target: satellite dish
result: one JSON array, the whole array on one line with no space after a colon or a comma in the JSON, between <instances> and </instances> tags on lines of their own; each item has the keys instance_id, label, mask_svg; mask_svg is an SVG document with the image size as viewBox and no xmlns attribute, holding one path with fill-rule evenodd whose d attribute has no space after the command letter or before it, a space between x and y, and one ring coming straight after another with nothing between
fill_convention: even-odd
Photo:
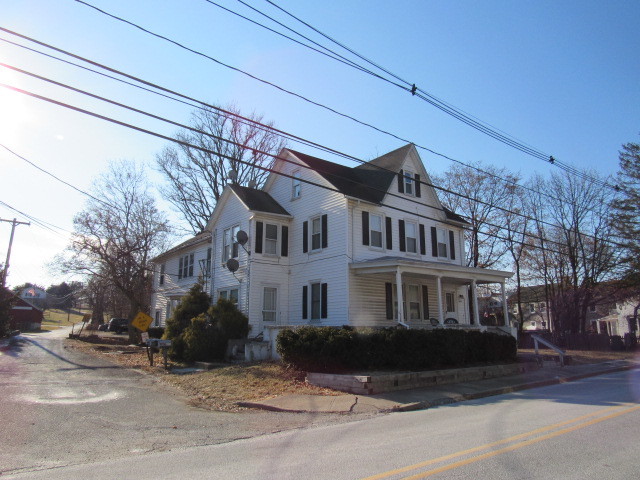
<instances>
[{"instance_id":1,"label":"satellite dish","mask_svg":"<svg viewBox=\"0 0 640 480\"><path fill-rule=\"evenodd\" d=\"M255 179L251 179L250 181L249 179L247 186L250 188L255 189L257 185L257 183Z\"/></svg>"},{"instance_id":2,"label":"satellite dish","mask_svg":"<svg viewBox=\"0 0 640 480\"><path fill-rule=\"evenodd\" d=\"M228 173L228 177L231 181L232 183L236 183L237 181L238 172L234 169L230 169Z\"/></svg>"},{"instance_id":3,"label":"satellite dish","mask_svg":"<svg viewBox=\"0 0 640 480\"><path fill-rule=\"evenodd\" d=\"M231 273L235 273L238 269L239 267L239 263L236 259L232 258L231 258L226 262L226 266Z\"/></svg>"},{"instance_id":4,"label":"satellite dish","mask_svg":"<svg viewBox=\"0 0 640 480\"><path fill-rule=\"evenodd\" d=\"M237 242L241 245L245 245L247 243L248 239L248 235L245 231L241 230L239 230L236 235Z\"/></svg>"}]
</instances>

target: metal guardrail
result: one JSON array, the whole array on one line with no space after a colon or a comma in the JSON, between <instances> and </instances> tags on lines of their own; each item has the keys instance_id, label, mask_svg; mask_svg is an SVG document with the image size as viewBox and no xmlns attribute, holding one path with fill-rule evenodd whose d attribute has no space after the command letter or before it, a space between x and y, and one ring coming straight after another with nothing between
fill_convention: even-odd
<instances>
[{"instance_id":1,"label":"metal guardrail","mask_svg":"<svg viewBox=\"0 0 640 480\"><path fill-rule=\"evenodd\" d=\"M531 337L534 341L534 346L536 358L540 358L539 349L539 343L540 343L546 346L557 353L558 353L560 360L560 366L564 368L565 362L565 358L566 352L561 349L555 345L548 341L538 335L532 334Z\"/></svg>"}]
</instances>

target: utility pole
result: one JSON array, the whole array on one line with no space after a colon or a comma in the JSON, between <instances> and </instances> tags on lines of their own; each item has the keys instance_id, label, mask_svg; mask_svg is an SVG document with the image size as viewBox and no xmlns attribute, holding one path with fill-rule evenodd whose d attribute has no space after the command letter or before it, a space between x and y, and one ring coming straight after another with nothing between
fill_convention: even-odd
<instances>
[{"instance_id":1,"label":"utility pole","mask_svg":"<svg viewBox=\"0 0 640 480\"><path fill-rule=\"evenodd\" d=\"M2 276L2 287L4 288L6 284L6 279L8 275L8 271L9 267L11 250L14 236L15 227L18 225L30 225L30 222L20 222L15 218L12 220L8 220L0 218L0 222L7 222L12 224L11 234L4 268L4 273Z\"/></svg>"}]
</instances>

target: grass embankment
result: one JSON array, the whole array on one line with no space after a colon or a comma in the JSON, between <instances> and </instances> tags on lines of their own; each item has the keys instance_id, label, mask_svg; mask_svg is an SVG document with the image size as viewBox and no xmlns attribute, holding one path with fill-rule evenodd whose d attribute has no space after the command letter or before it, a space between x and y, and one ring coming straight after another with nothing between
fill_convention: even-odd
<instances>
[{"instance_id":1,"label":"grass embankment","mask_svg":"<svg viewBox=\"0 0 640 480\"><path fill-rule=\"evenodd\" d=\"M83 315L92 311L87 310L71 310L70 312L58 309L46 309L43 315L42 330L54 330L58 328L70 326L83 320Z\"/></svg>"},{"instance_id":2,"label":"grass embankment","mask_svg":"<svg viewBox=\"0 0 640 480\"><path fill-rule=\"evenodd\" d=\"M127 334L117 335L111 332L92 332L77 340L66 340L68 346L96 355L102 356L124 367L146 371L181 389L190 399L191 404L208 409L231 412L246 410L236 404L241 401L252 401L289 394L338 395L342 393L309 385L304 382L305 373L290 369L279 363L273 362L234 365L222 364L212 370L181 374L164 371L161 355L155 354L155 367L150 367L145 348L129 345ZM639 352L581 351L566 351L572 356L574 364L584 364L635 358ZM173 363L174 372L187 365ZM533 353L533 350L518 350L522 353Z\"/></svg>"}]
</instances>

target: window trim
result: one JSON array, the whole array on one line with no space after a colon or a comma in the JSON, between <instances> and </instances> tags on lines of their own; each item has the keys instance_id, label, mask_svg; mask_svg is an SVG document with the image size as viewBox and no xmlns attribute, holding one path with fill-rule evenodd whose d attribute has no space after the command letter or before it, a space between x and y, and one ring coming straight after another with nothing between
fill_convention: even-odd
<instances>
[{"instance_id":1,"label":"window trim","mask_svg":"<svg viewBox=\"0 0 640 480\"><path fill-rule=\"evenodd\" d=\"M403 170L403 186L404 194L414 197L416 196L415 181L415 173L409 170Z\"/></svg>"},{"instance_id":2,"label":"window trim","mask_svg":"<svg viewBox=\"0 0 640 480\"><path fill-rule=\"evenodd\" d=\"M180 280L193 277L194 256L194 252L188 253L179 257L178 278Z\"/></svg>"},{"instance_id":3,"label":"window trim","mask_svg":"<svg viewBox=\"0 0 640 480\"><path fill-rule=\"evenodd\" d=\"M277 322L278 304L278 287L273 285L264 285L262 292L262 321L270 324L274 324ZM272 310L267 310L265 302L267 298L267 289L275 291L275 297ZM265 313L273 313L273 319L267 320L265 317Z\"/></svg>"},{"instance_id":4,"label":"window trim","mask_svg":"<svg viewBox=\"0 0 640 480\"><path fill-rule=\"evenodd\" d=\"M447 235L447 230L436 226L436 241L438 258L443 258L450 259L449 245ZM441 254L441 246L445 247L444 248L444 255ZM439 238L441 235L444 237L444 241L442 243Z\"/></svg>"},{"instance_id":5,"label":"window trim","mask_svg":"<svg viewBox=\"0 0 640 480\"><path fill-rule=\"evenodd\" d=\"M310 240L309 251L312 252L317 252L322 250L322 215L318 215L310 218L310 229L309 242ZM319 228L318 232L314 232L314 225L317 220L318 228ZM318 241L318 246L314 249L314 237L316 237Z\"/></svg>"},{"instance_id":6,"label":"window trim","mask_svg":"<svg viewBox=\"0 0 640 480\"><path fill-rule=\"evenodd\" d=\"M279 249L281 242L279 232L281 228L281 225L276 223L270 223L264 222L263 233L263 247L262 252L264 255L275 256L279 256ZM267 231L269 226L274 227L275 229L275 245L274 240L267 237ZM272 242L271 245L274 245L274 252L268 252L267 249L268 242Z\"/></svg>"},{"instance_id":7,"label":"window trim","mask_svg":"<svg viewBox=\"0 0 640 480\"><path fill-rule=\"evenodd\" d=\"M222 262L223 264L227 261L232 258L238 258L239 254L239 249L237 239L237 232L240 231L240 226L241 225L237 224L223 230L222 251ZM231 242L230 244L226 244L229 239ZM229 238L227 238L227 232L229 232ZM228 256L227 255L227 249L229 249Z\"/></svg>"},{"instance_id":8,"label":"window trim","mask_svg":"<svg viewBox=\"0 0 640 480\"><path fill-rule=\"evenodd\" d=\"M419 234L418 223L412 220L405 220L404 223L405 252L412 254L419 254ZM408 225L412 225L414 229L415 236L410 237L408 233ZM414 251L409 250L409 238L411 238L415 241L414 246Z\"/></svg>"},{"instance_id":9,"label":"window trim","mask_svg":"<svg viewBox=\"0 0 640 480\"><path fill-rule=\"evenodd\" d=\"M386 225L385 216L382 214L369 213L369 247L379 250L383 250L385 243L385 235ZM376 217L380 219L380 230L375 230L373 227L373 218ZM379 233L380 237L380 245L374 245L374 232Z\"/></svg>"}]
</instances>

